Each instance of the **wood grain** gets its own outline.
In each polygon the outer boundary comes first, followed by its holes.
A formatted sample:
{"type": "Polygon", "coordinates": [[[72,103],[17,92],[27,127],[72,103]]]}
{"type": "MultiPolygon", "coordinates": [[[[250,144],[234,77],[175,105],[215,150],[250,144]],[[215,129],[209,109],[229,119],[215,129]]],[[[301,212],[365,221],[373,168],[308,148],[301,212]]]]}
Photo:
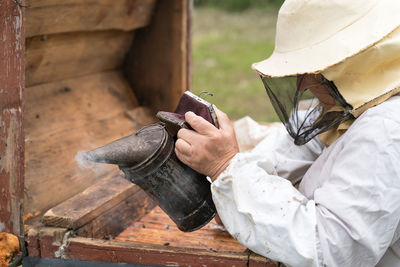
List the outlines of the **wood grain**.
{"type": "Polygon", "coordinates": [[[113,176],[115,177],[106,178],[89,187],[80,193],[52,208],[45,213],[42,219],[42,223],[47,226],[60,227],[71,229],[76,229],[93,220],[100,215],[119,204],[129,197],[137,191],[137,186],[126,180],[121,176],[113,176]]]}
{"type": "Polygon", "coordinates": [[[61,247],[65,241],[66,243],[66,235],[68,235],[68,233],[67,229],[63,228],[51,227],[43,227],[39,229],[39,235],[38,233],[39,241],[40,257],[47,258],[56,257],[60,257],[60,245],[61,247]],[[58,254],[57,256],[57,252],[58,250],[58,254]]]}
{"type": "Polygon", "coordinates": [[[156,6],[152,23],[146,28],[140,29],[135,32],[135,40],[128,56],[125,67],[125,72],[141,105],[148,106],[155,110],[171,111],[175,109],[178,102],[184,91],[188,89],[188,84],[190,72],[189,67],[190,40],[189,35],[190,31],[188,22],[190,6],[189,1],[175,0],[169,1],[158,1],[156,6]]]}
{"type": "Polygon", "coordinates": [[[140,106],[132,110],[127,110],[125,114],[140,126],[145,126],[154,123],[159,122],[155,115],[157,113],[155,112],[149,108],[144,106],[140,106]]]}
{"type": "MultiPolygon", "coordinates": [[[[132,241],[128,242],[112,240],[103,240],[79,237],[69,237],[64,244],[67,244],[63,250],[62,257],[66,258],[92,261],[121,262],[139,264],[170,266],[208,266],[212,267],[217,266],[230,266],[275,267],[280,265],[275,262],[246,250],[241,252],[216,251],[206,247],[202,248],[175,247],[168,245],[157,245],[136,243],[132,241]]],[[[66,232],[59,228],[31,228],[28,233],[28,244],[29,254],[34,253],[39,256],[47,255],[47,257],[53,257],[61,244],[60,240],[66,232]]]]}
{"type": "MultiPolygon", "coordinates": [[[[177,266],[232,266],[275,267],[279,264],[247,250],[229,251],[219,250],[215,250],[212,246],[208,247],[207,243],[213,243],[204,239],[206,246],[197,246],[197,248],[181,246],[174,246],[170,244],[165,244],[161,245],[148,243],[140,243],[136,242],[132,239],[128,240],[103,240],[79,237],[70,237],[65,243],[66,247],[63,251],[63,257],[67,258],[84,260],[114,262],[122,262],[138,264],[177,266]]],[[[58,233],[66,233],[57,228],[30,227],[28,234],[28,245],[29,253],[39,256],[41,254],[50,257],[54,257],[55,252],[61,244],[62,235],[58,233]]],[[[160,211],[156,209],[157,218],[160,211]]],[[[165,229],[159,231],[158,237],[165,229]]],[[[204,234],[203,229],[197,231],[204,234]]],[[[211,229],[214,231],[222,231],[218,229],[211,229]]],[[[218,239],[218,234],[214,236],[218,239]]],[[[167,217],[167,221],[171,222],[167,217]]]]}
{"type": "Polygon", "coordinates": [[[85,31],[104,30],[115,29],[128,31],[145,26],[150,22],[156,0],[100,0],[92,1],[70,0],[58,1],[60,0],[28,0],[26,4],[30,7],[26,10],[26,37],[59,33],[85,31]]]}
{"type": "Polygon", "coordinates": [[[248,253],[220,252],[216,252],[205,249],[200,249],[180,248],[165,246],[138,244],[131,242],[127,242],[105,241],[86,238],[77,237],[68,239],[68,244],[64,251],[65,258],[94,261],[117,262],[133,263],[138,264],[162,266],[183,266],[202,267],[206,266],[215,267],[225,267],[230,266],[243,267],[247,266],[248,260],[248,253]]]}
{"type": "Polygon", "coordinates": [[[25,240],[27,244],[27,248],[29,256],[34,257],[40,257],[40,244],[39,232],[40,230],[34,227],[25,226],[25,240]]]}
{"type": "Polygon", "coordinates": [[[19,236],[23,236],[22,211],[24,180],[24,127],[23,123],[24,83],[24,10],[17,5],[14,1],[2,1],[0,5],[0,30],[1,34],[0,43],[0,217],[0,231],[7,231],[19,236]]]}
{"type": "Polygon", "coordinates": [[[220,252],[222,251],[229,252],[243,252],[247,249],[239,243],[225,231],[213,220],[202,229],[192,232],[185,233],[180,231],[169,217],[158,207],[156,207],[148,214],[138,221],[135,222],[115,238],[116,241],[126,241],[138,243],[158,245],[163,245],[167,244],[171,247],[179,247],[199,249],[203,249],[220,252]]]}
{"type": "Polygon", "coordinates": [[[60,80],[115,69],[121,66],[133,40],[133,32],[115,31],[101,31],[99,32],[86,32],[57,34],[45,36],[39,36],[27,39],[25,56],[26,62],[26,86],[31,86],[37,84],[60,80]]]}
{"type": "Polygon", "coordinates": [[[149,198],[145,192],[137,187],[135,187],[136,191],[132,195],[102,214],[98,216],[88,223],[76,230],[76,234],[79,236],[102,239],[111,239],[119,234],[135,221],[139,219],[151,211],[155,207],[155,203],[149,198]]]}
{"type": "Polygon", "coordinates": [[[44,84],[27,88],[25,116],[26,129],[25,180],[25,214],[29,212],[44,211],[51,208],[78,193],[105,177],[119,172],[116,166],[86,162],[78,152],[91,150],[114,140],[130,134],[136,130],[137,126],[124,114],[125,110],[132,109],[137,106],[137,102],[122,74],[118,72],[106,72],[77,78],[44,84]]]}
{"type": "Polygon", "coordinates": [[[250,252],[249,258],[249,262],[248,266],[251,267],[272,267],[281,266],[279,263],[265,257],[259,255],[253,252],[250,252]]]}

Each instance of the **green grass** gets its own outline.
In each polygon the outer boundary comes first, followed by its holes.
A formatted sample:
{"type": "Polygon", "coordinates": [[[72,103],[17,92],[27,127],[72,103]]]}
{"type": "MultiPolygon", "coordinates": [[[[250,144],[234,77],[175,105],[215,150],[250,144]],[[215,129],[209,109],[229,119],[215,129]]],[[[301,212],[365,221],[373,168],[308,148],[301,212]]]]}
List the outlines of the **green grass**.
{"type": "Polygon", "coordinates": [[[258,121],[277,121],[278,119],[269,101],[261,81],[256,72],[251,69],[251,64],[266,58],[272,53],[274,46],[274,36],[277,8],[264,8],[260,10],[251,9],[240,12],[229,12],[219,9],[201,7],[195,9],[193,35],[193,53],[194,61],[193,90],[196,94],[204,90],[214,93],[214,97],[208,97],[207,100],[215,104],[222,110],[228,114],[231,119],[238,119],[247,115],[258,121]]]}
{"type": "Polygon", "coordinates": [[[263,8],[272,6],[277,8],[278,7],[285,1],[283,0],[216,0],[218,1],[212,0],[194,0],[195,7],[196,6],[204,6],[223,9],[236,12],[240,12],[246,10],[250,8],[263,8]]]}

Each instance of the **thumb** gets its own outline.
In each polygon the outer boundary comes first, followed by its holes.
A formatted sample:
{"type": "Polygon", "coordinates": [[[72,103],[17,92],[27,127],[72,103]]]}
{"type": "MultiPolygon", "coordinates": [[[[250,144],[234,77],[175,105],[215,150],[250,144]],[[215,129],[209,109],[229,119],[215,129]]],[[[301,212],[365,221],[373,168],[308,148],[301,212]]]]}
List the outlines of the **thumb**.
{"type": "Polygon", "coordinates": [[[225,113],[220,110],[214,105],[213,106],[213,107],[215,111],[217,118],[219,126],[219,128],[223,130],[225,129],[232,128],[231,122],[229,118],[225,113]]]}
{"type": "Polygon", "coordinates": [[[185,114],[185,120],[194,130],[200,134],[206,134],[215,130],[217,129],[210,123],[203,118],[190,111],[186,113],[185,114]]]}

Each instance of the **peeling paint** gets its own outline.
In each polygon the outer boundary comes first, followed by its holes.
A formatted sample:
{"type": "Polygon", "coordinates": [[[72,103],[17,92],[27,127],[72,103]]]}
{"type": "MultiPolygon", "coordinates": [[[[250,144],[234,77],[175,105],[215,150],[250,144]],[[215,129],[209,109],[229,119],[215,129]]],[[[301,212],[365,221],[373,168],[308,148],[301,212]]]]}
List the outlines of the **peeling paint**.
{"type": "Polygon", "coordinates": [[[177,262],[168,262],[167,261],[166,266],[172,266],[170,267],[179,266],[179,263],[177,262]]]}
{"type": "Polygon", "coordinates": [[[13,25],[16,30],[15,41],[15,48],[16,50],[20,50],[24,48],[22,46],[23,42],[21,42],[22,36],[21,30],[22,21],[22,17],[20,13],[19,16],[15,16],[14,18],[13,25]]]}
{"type": "MultiPolygon", "coordinates": [[[[2,150],[0,155],[1,159],[0,164],[0,175],[3,179],[0,185],[3,193],[0,199],[0,207],[2,215],[2,220],[6,219],[6,222],[18,222],[20,217],[19,212],[13,212],[15,211],[20,211],[19,200],[20,197],[16,189],[18,186],[18,172],[13,170],[18,170],[19,161],[15,159],[15,152],[18,151],[18,143],[17,136],[13,133],[17,133],[20,126],[20,121],[18,118],[17,110],[13,108],[7,110],[3,110],[2,115],[0,118],[5,126],[0,133],[0,141],[2,141],[2,150]]],[[[14,233],[14,228],[20,226],[17,224],[11,224],[12,230],[14,233]]]]}
{"type": "Polygon", "coordinates": [[[71,236],[72,232],[71,231],[67,232],[66,232],[64,236],[61,244],[57,251],[56,250],[54,254],[56,258],[66,259],[65,252],[65,248],[67,247],[68,243],[68,238],[71,236]]]}
{"type": "Polygon", "coordinates": [[[4,230],[19,235],[23,234],[21,219],[23,192],[23,150],[24,146],[23,137],[23,123],[22,112],[24,84],[24,32],[23,17],[24,11],[13,1],[1,1],[0,16],[2,20],[0,23],[0,90],[0,195],[0,217],[4,230]]]}

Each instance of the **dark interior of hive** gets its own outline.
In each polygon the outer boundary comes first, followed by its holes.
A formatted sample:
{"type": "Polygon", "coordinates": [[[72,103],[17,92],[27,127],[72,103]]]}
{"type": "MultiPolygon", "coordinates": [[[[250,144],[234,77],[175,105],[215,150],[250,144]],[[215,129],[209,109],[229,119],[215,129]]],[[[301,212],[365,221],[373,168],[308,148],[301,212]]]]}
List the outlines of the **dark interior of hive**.
{"type": "Polygon", "coordinates": [[[52,227],[64,222],[80,236],[165,245],[193,247],[206,247],[231,251],[244,251],[243,247],[239,245],[213,221],[199,232],[181,233],[167,216],[136,186],[124,180],[117,166],[102,164],[90,164],[81,159],[80,152],[90,150],[132,133],[141,127],[154,121],[154,112],[158,110],[173,110],[183,91],[189,88],[190,60],[190,19],[188,1],[124,0],[104,0],[90,1],[68,0],[31,0],[26,3],[28,7],[25,12],[25,136],[25,183],[24,220],[27,225],[42,223],[44,216],[48,210],[59,206],[66,218],[46,221],[52,227]],[[106,195],[93,197],[96,192],[109,189],[106,195]],[[68,216],[78,218],[77,222],[68,221],[68,216]]]}

